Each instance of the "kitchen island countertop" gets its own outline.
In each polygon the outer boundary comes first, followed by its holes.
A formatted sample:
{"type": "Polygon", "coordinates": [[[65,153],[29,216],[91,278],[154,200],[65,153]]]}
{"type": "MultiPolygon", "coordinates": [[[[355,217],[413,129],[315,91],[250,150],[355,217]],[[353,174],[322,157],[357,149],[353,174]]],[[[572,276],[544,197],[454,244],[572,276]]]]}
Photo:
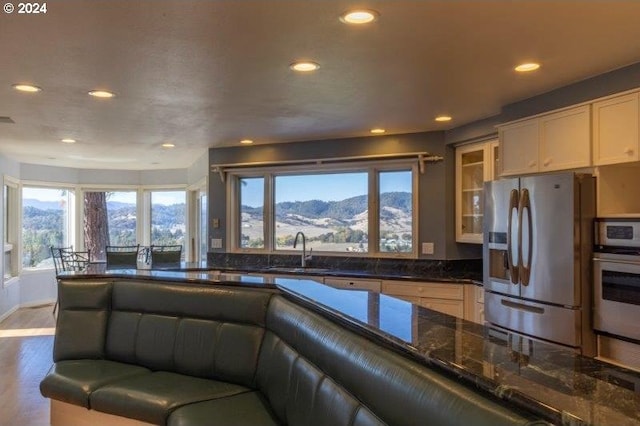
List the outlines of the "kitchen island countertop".
{"type": "Polygon", "coordinates": [[[309,280],[283,277],[269,278],[241,273],[219,274],[193,268],[181,270],[119,270],[107,271],[103,268],[95,267],[86,272],[66,272],[59,275],[59,279],[126,278],[193,283],[203,285],[233,285],[273,289],[330,317],[343,325],[417,361],[437,369],[477,390],[539,416],[556,425],[640,425],[640,373],[579,355],[565,348],[533,340],[516,347],[493,329],[431,310],[382,294],[361,290],[338,289],[309,280]]]}

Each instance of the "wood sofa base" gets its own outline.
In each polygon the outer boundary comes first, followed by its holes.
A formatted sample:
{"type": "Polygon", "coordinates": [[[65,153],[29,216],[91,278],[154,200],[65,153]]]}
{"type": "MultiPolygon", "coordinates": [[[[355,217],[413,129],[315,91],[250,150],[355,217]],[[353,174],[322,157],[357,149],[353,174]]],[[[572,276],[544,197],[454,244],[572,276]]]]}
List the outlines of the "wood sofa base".
{"type": "Polygon", "coordinates": [[[83,407],[51,399],[51,426],[151,426],[151,424],[128,418],[113,415],[93,410],[89,410],[83,407]]]}

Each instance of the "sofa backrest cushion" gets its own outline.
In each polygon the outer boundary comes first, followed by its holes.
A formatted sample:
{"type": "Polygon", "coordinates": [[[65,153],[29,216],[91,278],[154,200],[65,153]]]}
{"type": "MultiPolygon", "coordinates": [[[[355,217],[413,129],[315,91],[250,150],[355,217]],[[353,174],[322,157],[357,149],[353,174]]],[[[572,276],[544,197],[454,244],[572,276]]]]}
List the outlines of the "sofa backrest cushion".
{"type": "Polygon", "coordinates": [[[107,281],[92,281],[73,280],[59,286],[58,290],[59,302],[59,311],[56,323],[56,332],[53,355],[55,361],[66,359],[99,359],[104,357],[104,345],[111,300],[111,283],[107,281]]]}
{"type": "Polygon", "coordinates": [[[344,328],[329,320],[280,296],[275,296],[270,303],[267,318],[267,333],[260,356],[257,374],[258,387],[267,397],[277,415],[290,426],[352,424],[341,420],[344,416],[351,415],[357,425],[387,424],[392,425],[455,425],[466,424],[494,426],[501,425],[528,424],[528,419],[469,389],[449,378],[402,356],[344,328]]]}
{"type": "Polygon", "coordinates": [[[108,359],[140,365],[155,370],[162,370],[232,382],[253,387],[260,345],[263,340],[267,306],[272,293],[253,289],[195,286],[153,282],[118,281],[113,284],[112,309],[107,332],[105,353],[108,359]]]}

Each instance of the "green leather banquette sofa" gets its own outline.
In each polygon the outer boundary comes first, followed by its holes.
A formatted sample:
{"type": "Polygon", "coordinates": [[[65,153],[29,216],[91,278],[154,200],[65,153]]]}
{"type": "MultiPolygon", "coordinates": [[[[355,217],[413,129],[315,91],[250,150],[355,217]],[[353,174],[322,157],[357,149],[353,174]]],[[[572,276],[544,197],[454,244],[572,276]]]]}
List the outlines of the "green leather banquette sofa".
{"type": "Polygon", "coordinates": [[[435,371],[410,360],[284,297],[274,290],[125,279],[59,280],[59,314],[56,328],[52,368],[40,385],[41,393],[52,400],[52,426],[94,425],[247,426],[278,425],[306,426],[441,425],[519,425],[546,424],[500,404],[435,371]]]}

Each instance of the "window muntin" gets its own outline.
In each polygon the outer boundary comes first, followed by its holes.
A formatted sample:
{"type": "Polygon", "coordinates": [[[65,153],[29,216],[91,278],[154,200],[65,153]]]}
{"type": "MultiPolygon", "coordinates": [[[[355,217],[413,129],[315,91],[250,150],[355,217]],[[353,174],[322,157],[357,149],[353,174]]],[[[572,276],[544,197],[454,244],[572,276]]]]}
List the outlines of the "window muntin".
{"type": "Polygon", "coordinates": [[[263,249],[265,246],[264,207],[265,179],[262,177],[243,177],[238,179],[238,193],[240,216],[239,225],[240,229],[239,236],[239,247],[250,249],[263,249]]]}
{"type": "Polygon", "coordinates": [[[5,184],[3,187],[3,243],[9,243],[8,232],[10,226],[9,217],[10,208],[9,210],[9,186],[5,184]]]}
{"type": "Polygon", "coordinates": [[[24,268],[53,268],[50,246],[61,247],[70,245],[70,214],[73,210],[73,191],[62,188],[49,188],[23,187],[22,192],[22,263],[24,268]]]}
{"type": "Polygon", "coordinates": [[[379,227],[379,252],[411,253],[413,249],[413,203],[412,174],[411,170],[401,170],[399,171],[382,171],[378,173],[379,227]]]}
{"type": "Polygon", "coordinates": [[[306,247],[315,251],[342,252],[355,252],[366,253],[368,249],[368,172],[346,172],[338,173],[279,175],[274,177],[274,217],[275,221],[274,246],[276,250],[291,250],[296,233],[300,231],[304,233],[306,238],[306,247]]]}
{"type": "Polygon", "coordinates": [[[151,191],[151,232],[150,241],[152,245],[179,245],[183,246],[183,256],[184,254],[184,243],[186,228],[186,215],[186,191],[151,191]]]}

